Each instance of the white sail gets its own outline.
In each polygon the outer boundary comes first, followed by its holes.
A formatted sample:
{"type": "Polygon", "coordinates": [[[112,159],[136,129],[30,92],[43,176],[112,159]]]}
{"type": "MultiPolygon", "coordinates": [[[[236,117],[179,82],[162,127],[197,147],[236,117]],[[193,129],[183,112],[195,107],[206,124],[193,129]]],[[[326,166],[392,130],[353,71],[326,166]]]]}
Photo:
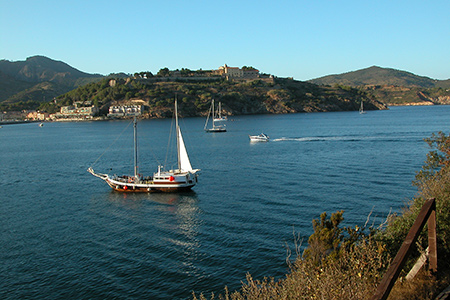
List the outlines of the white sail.
{"type": "Polygon", "coordinates": [[[188,155],[183,139],[181,132],[181,130],[178,126],[177,130],[179,146],[179,159],[180,171],[184,171],[186,172],[190,171],[193,171],[188,155]]]}
{"type": "Polygon", "coordinates": [[[360,109],[359,110],[360,114],[365,114],[366,112],[365,113],[363,105],[363,101],[362,99],[360,109]]]}

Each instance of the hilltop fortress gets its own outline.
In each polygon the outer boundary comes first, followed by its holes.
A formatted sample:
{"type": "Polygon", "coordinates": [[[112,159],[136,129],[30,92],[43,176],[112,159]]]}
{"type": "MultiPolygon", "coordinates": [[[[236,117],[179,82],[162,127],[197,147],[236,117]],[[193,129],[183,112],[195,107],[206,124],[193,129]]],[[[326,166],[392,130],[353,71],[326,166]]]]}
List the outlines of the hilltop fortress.
{"type": "Polygon", "coordinates": [[[253,79],[260,77],[260,71],[252,67],[245,67],[241,68],[235,67],[230,67],[225,64],[224,66],[220,66],[218,70],[217,71],[218,74],[228,79],[232,78],[253,79]]]}
{"type": "Polygon", "coordinates": [[[231,67],[225,64],[214,70],[191,70],[183,68],[182,69],[170,70],[167,68],[160,69],[158,73],[154,76],[147,72],[135,73],[134,75],[134,79],[150,79],[156,81],[187,80],[216,80],[225,78],[226,80],[245,81],[260,80],[273,83],[274,75],[262,74],[257,68],[244,66],[242,68],[236,67],[231,67]]]}

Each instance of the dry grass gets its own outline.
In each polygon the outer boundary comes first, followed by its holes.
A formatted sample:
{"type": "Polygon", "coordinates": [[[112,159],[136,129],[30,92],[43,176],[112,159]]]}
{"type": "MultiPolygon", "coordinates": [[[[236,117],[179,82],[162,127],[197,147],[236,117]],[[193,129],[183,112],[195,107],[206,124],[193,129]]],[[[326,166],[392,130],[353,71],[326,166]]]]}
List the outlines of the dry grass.
{"type": "Polygon", "coordinates": [[[448,284],[446,280],[439,281],[432,277],[425,271],[420,271],[413,280],[404,280],[401,278],[397,281],[394,287],[389,295],[388,300],[431,300],[435,299],[438,293],[448,284]]]}
{"type": "MultiPolygon", "coordinates": [[[[227,289],[223,295],[219,295],[217,299],[230,299],[234,300],[251,299],[364,299],[373,294],[380,279],[380,270],[385,268],[389,262],[383,246],[372,240],[365,239],[357,245],[341,252],[340,259],[326,262],[319,266],[309,259],[298,258],[291,267],[291,271],[283,280],[275,281],[271,278],[260,280],[253,279],[251,275],[247,275],[247,283],[243,284],[241,290],[230,293],[227,289]]],[[[198,299],[195,294],[192,299],[206,300],[205,296],[201,294],[198,299]]],[[[210,299],[215,299],[215,295],[211,295],[210,299]]]]}

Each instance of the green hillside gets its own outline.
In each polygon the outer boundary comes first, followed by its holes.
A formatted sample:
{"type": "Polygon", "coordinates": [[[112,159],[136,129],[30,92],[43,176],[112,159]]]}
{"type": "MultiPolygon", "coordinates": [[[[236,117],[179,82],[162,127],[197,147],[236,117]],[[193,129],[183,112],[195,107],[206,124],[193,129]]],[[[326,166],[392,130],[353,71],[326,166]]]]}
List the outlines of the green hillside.
{"type": "Polygon", "coordinates": [[[388,105],[423,105],[450,104],[450,80],[437,80],[422,76],[419,76],[409,72],[392,69],[373,66],[365,69],[336,75],[331,75],[311,80],[308,82],[320,85],[327,85],[332,86],[337,84],[342,85],[346,85],[361,89],[380,101],[388,105]]]}
{"type": "Polygon", "coordinates": [[[435,80],[424,76],[419,76],[409,72],[388,68],[384,68],[373,66],[368,68],[341,74],[326,76],[311,80],[308,82],[321,85],[329,85],[340,84],[352,86],[364,86],[369,85],[390,86],[413,87],[430,88],[435,87],[439,80],[435,80]]]}
{"type": "Polygon", "coordinates": [[[207,102],[213,98],[224,103],[224,107],[231,114],[281,113],[344,110],[357,110],[361,100],[365,100],[367,109],[379,109],[384,107],[381,102],[387,105],[450,104],[450,80],[436,80],[404,71],[373,66],[365,69],[336,75],[331,75],[304,82],[280,78],[276,78],[272,81],[266,78],[260,81],[225,81],[219,76],[196,81],[191,76],[206,76],[200,71],[192,71],[185,69],[170,71],[166,68],[162,69],[154,76],[149,72],[137,73],[133,76],[125,74],[112,74],[107,78],[101,75],[84,73],[63,62],[54,60],[43,56],[34,56],[21,61],[0,60],[0,110],[42,109],[51,112],[58,110],[61,105],[88,100],[103,107],[103,113],[110,103],[124,102],[134,99],[141,99],[149,109],[149,117],[156,117],[164,115],[164,111],[176,93],[185,104],[189,115],[201,115],[205,113],[207,102]],[[117,85],[113,87],[109,85],[110,78],[116,78],[117,85]],[[57,97],[56,104],[52,101],[57,97]]]}
{"type": "Polygon", "coordinates": [[[271,80],[237,81],[230,81],[220,78],[209,80],[183,80],[171,81],[159,78],[144,79],[128,78],[119,78],[113,80],[109,78],[96,83],[91,83],[76,89],[58,97],[56,103],[48,103],[40,107],[41,110],[56,111],[60,106],[72,104],[76,101],[89,101],[98,106],[103,108],[102,112],[106,114],[106,110],[110,105],[130,103],[138,100],[146,106],[148,112],[146,116],[152,118],[168,117],[172,115],[171,111],[175,95],[177,96],[181,112],[186,116],[201,116],[206,115],[210,105],[211,99],[222,102],[222,108],[228,115],[254,114],[335,111],[345,111],[358,110],[362,99],[365,103],[366,110],[384,109],[384,105],[369,96],[363,91],[347,87],[334,87],[318,86],[314,84],[287,79],[278,78],[271,80]]]}
{"type": "Polygon", "coordinates": [[[35,108],[41,102],[48,101],[77,87],[103,78],[102,75],[84,73],[74,68],[63,62],[53,60],[43,56],[32,56],[23,61],[12,62],[7,60],[0,60],[0,104],[2,109],[14,108],[16,107],[23,108],[28,103],[29,108],[35,108]]]}

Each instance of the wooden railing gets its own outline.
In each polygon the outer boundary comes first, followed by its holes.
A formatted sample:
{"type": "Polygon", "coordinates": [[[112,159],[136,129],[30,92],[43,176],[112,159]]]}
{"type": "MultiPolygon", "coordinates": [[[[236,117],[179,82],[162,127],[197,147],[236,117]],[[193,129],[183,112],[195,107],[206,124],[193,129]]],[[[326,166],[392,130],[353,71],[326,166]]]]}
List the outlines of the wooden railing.
{"type": "Polygon", "coordinates": [[[436,203],[434,198],[433,198],[426,201],[403,243],[401,247],[381,281],[376,292],[370,300],[386,300],[405,263],[407,258],[411,251],[413,246],[426,223],[428,220],[428,233],[429,255],[429,266],[430,272],[434,275],[437,271],[437,253],[436,230],[436,203]]]}

